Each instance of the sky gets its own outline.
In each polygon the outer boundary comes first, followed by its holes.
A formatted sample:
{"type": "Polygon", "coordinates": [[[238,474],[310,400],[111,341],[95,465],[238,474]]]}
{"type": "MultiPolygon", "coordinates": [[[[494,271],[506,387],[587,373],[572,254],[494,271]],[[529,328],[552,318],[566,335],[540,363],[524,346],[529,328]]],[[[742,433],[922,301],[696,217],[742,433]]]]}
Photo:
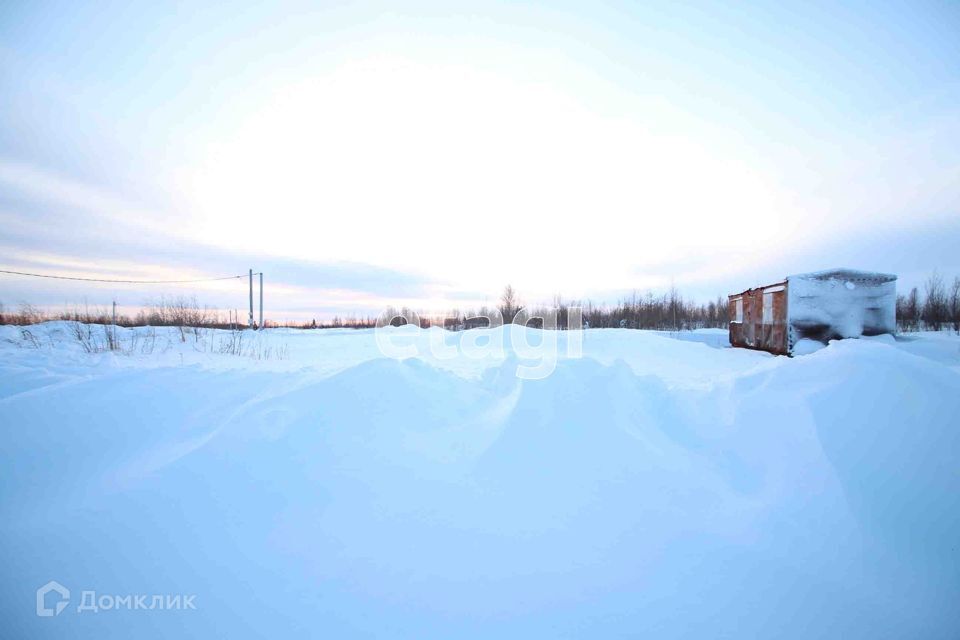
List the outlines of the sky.
{"type": "MultiPolygon", "coordinates": [[[[901,290],[919,284],[934,268],[950,279],[960,270],[960,2],[758,3],[732,8],[700,3],[348,2],[314,3],[4,2],[0,12],[0,269],[75,276],[132,279],[185,279],[264,271],[266,317],[280,320],[376,313],[389,304],[436,310],[492,303],[509,282],[527,303],[546,303],[554,296],[612,302],[634,290],[660,292],[672,285],[701,302],[801,272],[840,266],[897,273],[901,290]]],[[[244,308],[247,292],[242,280],[196,285],[98,285],[0,275],[2,304],[136,306],[162,295],[187,295],[219,308],[244,308]]]]}

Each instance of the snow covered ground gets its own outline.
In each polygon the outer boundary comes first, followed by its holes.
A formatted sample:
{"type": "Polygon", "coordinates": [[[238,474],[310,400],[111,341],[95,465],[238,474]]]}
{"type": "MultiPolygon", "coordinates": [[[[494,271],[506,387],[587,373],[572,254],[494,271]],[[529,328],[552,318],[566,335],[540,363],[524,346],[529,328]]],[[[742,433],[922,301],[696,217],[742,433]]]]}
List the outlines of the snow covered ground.
{"type": "Polygon", "coordinates": [[[960,339],[941,334],[843,341],[794,359],[726,347],[723,331],[673,335],[629,330],[590,330],[583,336],[583,358],[566,358],[568,334],[558,333],[560,358],[551,376],[536,381],[517,378],[518,354],[503,329],[462,333],[400,329],[396,334],[416,344],[422,356],[397,362],[381,356],[372,331],[269,331],[245,342],[238,355],[228,331],[181,338],[177,329],[119,330],[122,353],[86,353],[66,323],[0,328],[0,638],[323,637],[957,638],[960,625],[960,339]],[[452,347],[468,333],[472,340],[504,341],[505,354],[431,356],[430,341],[452,347]],[[53,608],[64,598],[52,592],[38,604],[35,590],[52,580],[70,590],[69,602],[59,615],[37,616],[37,605],[53,608]],[[193,596],[189,606],[137,609],[140,596],[193,596]],[[87,608],[92,591],[103,609],[87,608]]]}

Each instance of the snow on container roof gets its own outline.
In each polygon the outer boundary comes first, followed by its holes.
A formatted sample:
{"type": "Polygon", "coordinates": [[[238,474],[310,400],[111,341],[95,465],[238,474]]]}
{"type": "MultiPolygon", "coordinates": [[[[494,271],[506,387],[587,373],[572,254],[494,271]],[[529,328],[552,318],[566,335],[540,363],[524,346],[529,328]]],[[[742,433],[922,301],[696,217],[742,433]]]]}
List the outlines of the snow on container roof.
{"type": "Polygon", "coordinates": [[[836,268],[822,271],[794,275],[788,277],[788,280],[796,278],[801,279],[826,281],[827,280],[841,279],[855,282],[872,283],[878,284],[897,281],[897,275],[874,272],[863,271],[845,268],[836,268]]]}

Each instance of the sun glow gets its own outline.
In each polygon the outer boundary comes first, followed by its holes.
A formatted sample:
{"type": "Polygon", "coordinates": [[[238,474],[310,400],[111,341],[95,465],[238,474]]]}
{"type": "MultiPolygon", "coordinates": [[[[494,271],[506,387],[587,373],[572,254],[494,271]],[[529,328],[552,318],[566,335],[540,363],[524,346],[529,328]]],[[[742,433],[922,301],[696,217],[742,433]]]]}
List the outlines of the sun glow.
{"type": "Polygon", "coordinates": [[[667,104],[631,99],[613,109],[609,94],[590,102],[549,83],[518,82],[508,76],[451,65],[425,65],[402,59],[375,58],[289,85],[261,103],[225,137],[210,142],[203,158],[180,175],[180,182],[199,215],[195,234],[249,250],[321,260],[355,260],[424,272],[467,286],[485,287],[512,279],[528,290],[545,296],[559,288],[573,292],[596,283],[580,277],[584,260],[605,269],[611,287],[635,287],[643,280],[637,266],[650,265],[653,282],[670,276],[664,264],[694,256],[704,247],[724,246],[733,255],[744,246],[740,229],[730,226],[729,214],[755,233],[783,231],[770,212],[784,209],[762,177],[708,136],[710,131],[667,104]]]}

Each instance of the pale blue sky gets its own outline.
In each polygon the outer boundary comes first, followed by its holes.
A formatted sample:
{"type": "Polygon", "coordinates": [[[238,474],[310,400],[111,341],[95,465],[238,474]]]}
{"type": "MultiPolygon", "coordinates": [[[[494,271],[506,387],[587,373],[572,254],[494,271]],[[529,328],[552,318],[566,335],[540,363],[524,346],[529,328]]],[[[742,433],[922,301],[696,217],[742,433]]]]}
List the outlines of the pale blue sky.
{"type": "MultiPolygon", "coordinates": [[[[731,9],[702,4],[566,3],[312,3],[266,4],[60,3],[3,3],[0,15],[0,268],[91,276],[178,277],[264,269],[278,316],[374,310],[389,302],[443,308],[494,299],[505,281],[513,282],[529,301],[546,301],[554,292],[609,300],[629,290],[677,286],[702,300],[801,271],[843,266],[897,272],[907,287],[934,268],[952,277],[960,266],[960,3],[754,4],[731,9]]],[[[0,277],[0,302],[106,302],[114,296],[137,305],[150,291],[30,282],[0,277]]],[[[213,305],[243,306],[242,290],[187,290],[213,305]]]]}

